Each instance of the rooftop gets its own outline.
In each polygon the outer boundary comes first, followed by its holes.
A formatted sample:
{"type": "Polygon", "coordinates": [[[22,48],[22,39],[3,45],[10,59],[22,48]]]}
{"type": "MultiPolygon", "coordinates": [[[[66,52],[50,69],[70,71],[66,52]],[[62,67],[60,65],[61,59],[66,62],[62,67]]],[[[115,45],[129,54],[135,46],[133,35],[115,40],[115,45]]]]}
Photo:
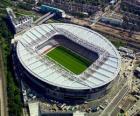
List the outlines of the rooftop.
{"type": "Polygon", "coordinates": [[[39,116],[40,115],[39,112],[40,114],[39,109],[39,103],[37,102],[33,102],[35,103],[31,103],[27,104],[29,105],[29,108],[30,116],[39,116]]]}

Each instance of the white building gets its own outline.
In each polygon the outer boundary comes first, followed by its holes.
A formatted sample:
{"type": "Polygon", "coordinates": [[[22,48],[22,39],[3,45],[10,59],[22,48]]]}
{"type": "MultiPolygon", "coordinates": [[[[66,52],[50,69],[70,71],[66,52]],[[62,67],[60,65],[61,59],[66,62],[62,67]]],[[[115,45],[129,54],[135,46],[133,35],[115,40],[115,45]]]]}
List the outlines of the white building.
{"type": "Polygon", "coordinates": [[[10,25],[12,28],[14,33],[17,33],[27,28],[27,27],[31,27],[31,26],[33,22],[33,17],[25,16],[21,16],[17,18],[12,9],[10,8],[6,8],[8,16],[8,19],[11,25],[10,25]]]}
{"type": "Polygon", "coordinates": [[[39,103],[38,102],[34,102],[32,103],[28,103],[29,111],[30,116],[41,116],[40,113],[39,103]]]}

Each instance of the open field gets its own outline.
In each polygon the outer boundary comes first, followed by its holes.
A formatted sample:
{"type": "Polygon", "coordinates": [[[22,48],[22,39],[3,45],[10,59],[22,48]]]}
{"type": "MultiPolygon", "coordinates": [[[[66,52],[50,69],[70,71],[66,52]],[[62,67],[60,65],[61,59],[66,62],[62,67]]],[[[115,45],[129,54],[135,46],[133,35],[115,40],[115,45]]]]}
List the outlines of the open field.
{"type": "Polygon", "coordinates": [[[82,72],[87,68],[89,67],[89,65],[93,62],[88,61],[87,59],[80,56],[81,55],[76,54],[73,52],[61,46],[57,47],[48,53],[47,55],[56,61],[60,64],[62,65],[69,70],[76,74],[80,74],[82,72]]]}

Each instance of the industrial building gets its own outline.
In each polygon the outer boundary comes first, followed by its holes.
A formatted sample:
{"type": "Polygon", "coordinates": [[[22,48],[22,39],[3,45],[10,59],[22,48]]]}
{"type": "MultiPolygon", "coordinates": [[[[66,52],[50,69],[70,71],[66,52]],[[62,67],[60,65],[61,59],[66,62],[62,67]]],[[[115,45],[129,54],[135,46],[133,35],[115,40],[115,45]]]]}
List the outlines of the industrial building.
{"type": "Polygon", "coordinates": [[[97,99],[105,95],[109,91],[116,80],[120,71],[121,59],[118,50],[103,36],[94,31],[84,27],[72,24],[60,23],[51,23],[49,24],[44,24],[34,27],[22,34],[14,38],[15,43],[13,45],[13,62],[15,71],[19,78],[23,80],[27,83],[34,89],[41,94],[47,98],[50,98],[61,102],[70,103],[80,103],[84,101],[90,100],[97,99]],[[83,56],[91,60],[92,63],[86,70],[79,74],[75,74],[54,62],[46,57],[45,52],[49,50],[53,47],[57,45],[61,45],[61,44],[74,52],[83,56]],[[93,61],[95,54],[98,54],[98,57],[93,61]]]}
{"type": "Polygon", "coordinates": [[[54,18],[60,18],[65,17],[65,12],[63,10],[53,7],[51,7],[47,5],[41,5],[40,10],[41,13],[49,13],[47,12],[54,13],[55,14],[54,18]]]}
{"type": "Polygon", "coordinates": [[[103,16],[100,20],[100,22],[114,26],[121,27],[122,27],[123,23],[123,20],[121,19],[109,18],[104,16],[104,18],[103,16]]]}
{"type": "Polygon", "coordinates": [[[124,55],[130,58],[135,59],[136,56],[135,55],[133,50],[128,48],[123,47],[119,47],[119,51],[122,52],[124,52],[126,54],[124,55]]]}
{"type": "Polygon", "coordinates": [[[21,16],[17,18],[15,14],[11,8],[6,8],[8,17],[8,22],[10,26],[12,29],[10,29],[14,32],[12,33],[17,33],[27,28],[27,27],[31,27],[31,26],[33,22],[33,17],[25,16],[21,16]]]}

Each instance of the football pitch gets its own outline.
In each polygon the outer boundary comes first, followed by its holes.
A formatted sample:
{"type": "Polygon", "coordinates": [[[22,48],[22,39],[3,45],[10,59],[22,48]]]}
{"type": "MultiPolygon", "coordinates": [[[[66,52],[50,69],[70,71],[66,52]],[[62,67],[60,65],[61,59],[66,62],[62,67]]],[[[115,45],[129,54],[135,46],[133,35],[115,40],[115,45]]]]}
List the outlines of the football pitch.
{"type": "Polygon", "coordinates": [[[84,58],[77,54],[62,46],[59,46],[53,49],[53,50],[48,53],[47,52],[47,56],[48,56],[63,66],[67,69],[71,71],[76,74],[78,74],[82,73],[85,69],[89,67],[92,62],[85,58],[84,58]]]}

